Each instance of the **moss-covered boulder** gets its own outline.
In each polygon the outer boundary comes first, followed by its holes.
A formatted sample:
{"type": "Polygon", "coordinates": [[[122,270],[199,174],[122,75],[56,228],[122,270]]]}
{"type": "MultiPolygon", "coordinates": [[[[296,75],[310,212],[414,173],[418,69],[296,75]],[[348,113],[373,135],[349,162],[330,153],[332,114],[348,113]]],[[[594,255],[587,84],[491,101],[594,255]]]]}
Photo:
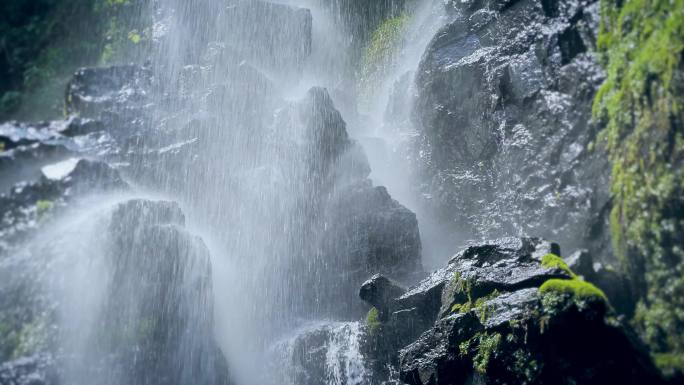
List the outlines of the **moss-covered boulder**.
{"type": "Polygon", "coordinates": [[[392,310],[386,319],[373,319],[370,357],[384,357],[386,363],[397,365],[401,381],[410,385],[471,384],[604,384],[608,383],[657,384],[663,381],[644,346],[622,318],[617,317],[603,291],[576,274],[562,259],[557,245],[537,239],[520,239],[510,238],[472,246],[457,254],[444,269],[439,270],[392,302],[392,310]],[[432,320],[427,324],[418,314],[432,314],[432,320]]]}

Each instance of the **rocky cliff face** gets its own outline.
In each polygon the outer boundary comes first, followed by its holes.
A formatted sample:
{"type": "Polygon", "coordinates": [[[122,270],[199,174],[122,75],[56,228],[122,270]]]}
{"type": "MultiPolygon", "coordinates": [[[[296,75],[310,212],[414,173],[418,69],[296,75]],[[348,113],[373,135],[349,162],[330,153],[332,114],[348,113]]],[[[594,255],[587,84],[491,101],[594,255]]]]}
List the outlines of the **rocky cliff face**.
{"type": "Polygon", "coordinates": [[[600,146],[594,146],[598,129],[591,123],[591,107],[594,95],[603,78],[603,73],[592,52],[598,27],[598,5],[592,1],[524,1],[494,1],[452,2],[448,5],[451,21],[437,33],[425,52],[416,77],[416,98],[414,117],[420,133],[419,158],[426,182],[424,191],[430,198],[428,203],[446,224],[466,238],[506,235],[533,234],[555,239],[569,249],[583,247],[602,257],[611,256],[607,226],[610,201],[608,192],[609,168],[606,157],[600,146]]]}

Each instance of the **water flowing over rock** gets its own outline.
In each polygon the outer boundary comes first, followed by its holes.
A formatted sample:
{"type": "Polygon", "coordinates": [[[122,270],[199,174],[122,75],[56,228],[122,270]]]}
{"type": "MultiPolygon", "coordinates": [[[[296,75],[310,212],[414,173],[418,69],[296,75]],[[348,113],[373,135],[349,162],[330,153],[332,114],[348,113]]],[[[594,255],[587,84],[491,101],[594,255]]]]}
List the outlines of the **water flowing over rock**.
{"type": "Polygon", "coordinates": [[[599,18],[598,0],[476,0],[329,0],[174,0],[139,3],[133,0],[106,5],[133,7],[151,25],[129,31],[126,43],[138,46],[125,62],[77,69],[64,92],[65,117],[45,122],[4,122],[0,130],[0,385],[263,385],[660,384],[664,381],[628,320],[637,309],[628,278],[614,268],[606,224],[611,201],[607,186],[610,168],[591,118],[591,102],[604,76],[593,53],[599,18]],[[576,252],[563,259],[560,246],[576,252]],[[440,266],[427,274],[423,267],[440,266]]]}
{"type": "Polygon", "coordinates": [[[276,344],[274,348],[274,355],[281,355],[275,363],[283,366],[278,369],[283,371],[284,378],[280,378],[281,383],[290,384],[312,385],[324,383],[334,385],[359,385],[369,383],[369,373],[364,364],[365,360],[361,351],[363,332],[361,325],[354,323],[335,323],[309,326],[297,331],[295,336],[285,341],[276,344]]]}

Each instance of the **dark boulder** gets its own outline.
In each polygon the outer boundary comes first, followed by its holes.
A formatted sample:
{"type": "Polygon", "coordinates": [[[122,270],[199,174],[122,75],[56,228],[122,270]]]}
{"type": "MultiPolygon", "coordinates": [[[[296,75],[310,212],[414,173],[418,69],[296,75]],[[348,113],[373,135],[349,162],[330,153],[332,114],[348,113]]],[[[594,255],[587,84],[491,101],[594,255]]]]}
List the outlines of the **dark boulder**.
{"type": "Polygon", "coordinates": [[[552,384],[565,383],[588,384],[623,383],[662,383],[662,379],[652,362],[648,352],[630,328],[613,310],[603,292],[578,276],[557,256],[560,252],[558,245],[536,238],[507,238],[468,247],[452,258],[446,267],[435,272],[405,293],[389,301],[388,318],[368,320],[368,337],[364,345],[373,379],[388,378],[387,365],[399,368],[400,381],[410,385],[469,384],[552,384]]]}
{"type": "Polygon", "coordinates": [[[557,245],[536,239],[506,239],[470,247],[456,255],[445,269],[439,271],[399,299],[397,303],[411,298],[415,305],[421,298],[429,302],[423,307],[436,309],[436,288],[441,287],[441,303],[433,325],[414,342],[403,348],[399,354],[401,380],[410,385],[466,384],[471,383],[493,384],[510,383],[555,384],[570,380],[578,384],[629,383],[661,383],[661,379],[646,350],[630,328],[616,317],[605,295],[600,290],[578,277],[555,255],[559,253],[557,245]]]}
{"type": "Polygon", "coordinates": [[[390,307],[390,302],[394,299],[401,296],[406,290],[406,288],[382,275],[376,274],[361,285],[359,292],[359,298],[373,306],[380,311],[381,314],[385,314],[390,307]]]}
{"type": "Polygon", "coordinates": [[[97,368],[105,364],[112,370],[111,376],[120,382],[134,382],[150,384],[190,384],[222,385],[230,382],[224,358],[213,338],[213,298],[211,268],[208,250],[201,239],[188,233],[184,228],[184,216],[177,203],[161,201],[133,200],[119,204],[112,213],[108,232],[109,242],[108,263],[111,267],[111,281],[107,288],[107,302],[101,311],[96,333],[93,338],[93,362],[82,363],[85,370],[94,370],[93,375],[98,376],[97,368]]]}

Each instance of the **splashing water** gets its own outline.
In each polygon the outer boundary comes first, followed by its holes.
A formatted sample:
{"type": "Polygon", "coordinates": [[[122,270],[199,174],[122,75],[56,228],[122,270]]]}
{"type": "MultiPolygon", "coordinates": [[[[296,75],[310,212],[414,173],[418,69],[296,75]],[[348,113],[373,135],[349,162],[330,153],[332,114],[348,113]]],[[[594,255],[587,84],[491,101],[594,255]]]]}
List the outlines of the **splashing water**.
{"type": "MultiPolygon", "coordinates": [[[[65,384],[226,384],[224,362],[229,362],[231,382],[243,385],[284,382],[275,373],[286,373],[289,383],[303,385],[313,377],[329,385],[361,385],[372,381],[362,353],[365,328],[356,321],[368,310],[358,297],[359,284],[378,271],[408,284],[422,273],[420,237],[416,217],[403,204],[417,213],[426,237],[439,238],[411,190],[411,163],[404,153],[416,129],[410,123],[411,98],[396,98],[400,94],[410,95],[413,75],[428,39],[444,21],[442,0],[420,2],[365,19],[342,6],[348,2],[233,0],[229,1],[167,0],[150,3],[139,11],[152,20],[149,62],[139,70],[124,69],[130,81],[96,118],[122,123],[120,148],[101,158],[116,165],[131,189],[87,208],[70,207],[71,214],[54,219],[54,226],[30,250],[56,265],[46,287],[57,310],[60,338],[55,343],[65,362],[59,373],[65,384]],[[396,38],[393,58],[378,69],[369,104],[361,107],[357,64],[370,36],[385,16],[407,20],[396,38]],[[281,367],[265,373],[262,362],[279,350],[281,367]],[[318,335],[319,351],[302,344],[302,337],[318,335]],[[285,343],[275,343],[294,330],[299,331],[285,343]],[[140,129],[127,138],[124,131],[131,127],[140,129]]],[[[69,178],[81,160],[76,158],[44,168],[53,179],[69,178]]],[[[98,97],[82,97],[83,105],[98,103],[114,93],[103,93],[98,97]]]]}

